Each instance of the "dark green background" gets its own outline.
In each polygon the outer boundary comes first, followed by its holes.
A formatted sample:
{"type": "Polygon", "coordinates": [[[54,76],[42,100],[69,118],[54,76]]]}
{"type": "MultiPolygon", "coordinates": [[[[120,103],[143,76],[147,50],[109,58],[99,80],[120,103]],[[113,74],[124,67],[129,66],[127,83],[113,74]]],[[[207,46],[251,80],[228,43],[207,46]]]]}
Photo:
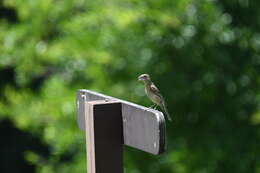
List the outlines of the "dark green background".
{"type": "Polygon", "coordinates": [[[147,106],[151,104],[144,93],[142,84],[137,81],[137,76],[143,73],[149,73],[167,101],[169,111],[174,119],[173,123],[167,123],[168,151],[160,156],[154,156],[125,146],[125,161],[124,166],[127,173],[260,173],[260,40],[260,0],[254,0],[2,0],[0,4],[0,167],[0,173],[26,172],[49,173],[85,173],[86,166],[84,133],[79,130],[76,123],[75,108],[75,94],[78,89],[83,88],[92,90],[147,106]]]}

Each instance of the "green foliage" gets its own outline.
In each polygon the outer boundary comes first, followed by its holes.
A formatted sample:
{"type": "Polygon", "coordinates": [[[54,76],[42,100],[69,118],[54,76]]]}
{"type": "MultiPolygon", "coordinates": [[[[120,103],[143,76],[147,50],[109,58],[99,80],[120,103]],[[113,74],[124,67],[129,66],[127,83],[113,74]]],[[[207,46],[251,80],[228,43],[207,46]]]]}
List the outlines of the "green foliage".
{"type": "Polygon", "coordinates": [[[161,172],[196,173],[230,172],[245,173],[260,173],[260,115],[259,111],[260,95],[260,29],[260,2],[253,0],[216,1],[210,0],[127,0],[123,1],[115,0],[107,1],[73,0],[4,0],[0,5],[1,9],[9,9],[12,13],[1,13],[0,22],[0,120],[11,119],[19,129],[27,131],[40,138],[50,149],[50,156],[46,158],[28,149],[24,154],[24,159],[36,167],[38,173],[71,172],[84,172],[86,168],[84,133],[79,131],[76,123],[75,108],[75,94],[78,89],[83,88],[93,90],[148,106],[149,102],[144,94],[142,85],[138,83],[137,76],[142,73],[149,73],[165,97],[174,121],[172,124],[167,124],[168,152],[160,156],[154,156],[126,147],[125,158],[125,166],[126,172],[134,173],[145,172],[157,173],[161,172]]]}

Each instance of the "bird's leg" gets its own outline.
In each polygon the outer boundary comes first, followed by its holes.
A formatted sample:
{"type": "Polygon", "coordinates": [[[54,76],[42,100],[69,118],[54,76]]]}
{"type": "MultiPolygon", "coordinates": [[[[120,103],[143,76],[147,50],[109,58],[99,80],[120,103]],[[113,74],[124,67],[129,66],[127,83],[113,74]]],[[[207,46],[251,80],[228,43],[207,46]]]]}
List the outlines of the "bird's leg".
{"type": "Polygon", "coordinates": [[[157,104],[154,104],[149,107],[149,108],[153,109],[156,105],[157,104]]]}

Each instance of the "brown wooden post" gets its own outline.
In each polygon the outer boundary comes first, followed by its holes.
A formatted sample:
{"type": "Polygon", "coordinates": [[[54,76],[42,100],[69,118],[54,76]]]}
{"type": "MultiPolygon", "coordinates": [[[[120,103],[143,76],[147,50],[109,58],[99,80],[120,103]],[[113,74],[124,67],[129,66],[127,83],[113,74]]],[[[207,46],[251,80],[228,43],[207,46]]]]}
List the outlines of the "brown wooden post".
{"type": "Polygon", "coordinates": [[[86,131],[87,155],[87,173],[123,173],[123,135],[122,120],[121,103],[117,101],[110,101],[101,100],[97,101],[93,101],[85,102],[85,108],[84,110],[86,126],[85,125],[86,131]]]}

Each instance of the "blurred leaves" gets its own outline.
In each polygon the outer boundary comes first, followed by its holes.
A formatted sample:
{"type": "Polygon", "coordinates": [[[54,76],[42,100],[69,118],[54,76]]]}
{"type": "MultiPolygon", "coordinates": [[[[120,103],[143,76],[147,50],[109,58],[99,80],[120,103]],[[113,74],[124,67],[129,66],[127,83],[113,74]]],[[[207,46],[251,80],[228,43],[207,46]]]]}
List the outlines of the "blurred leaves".
{"type": "Polygon", "coordinates": [[[84,172],[86,168],[84,134],[77,128],[75,113],[75,94],[78,89],[84,88],[93,90],[148,106],[150,103],[144,94],[143,89],[136,79],[140,73],[149,73],[165,97],[174,120],[174,124],[167,124],[168,152],[161,156],[154,156],[126,147],[125,158],[125,170],[130,173],[149,172],[207,173],[218,172],[259,173],[260,167],[259,152],[260,131],[259,126],[260,50],[260,15],[259,11],[260,3],[256,0],[215,1],[211,0],[163,0],[159,1],[149,0],[144,1],[134,0],[121,1],[117,0],[108,1],[68,0],[61,1],[53,0],[3,0],[0,7],[10,13],[0,13],[0,120],[7,118],[12,120],[17,128],[27,131],[43,140],[48,146],[51,152],[48,159],[43,161],[41,155],[28,149],[24,154],[24,159],[36,167],[37,172],[45,173],[60,172],[84,172]]]}

